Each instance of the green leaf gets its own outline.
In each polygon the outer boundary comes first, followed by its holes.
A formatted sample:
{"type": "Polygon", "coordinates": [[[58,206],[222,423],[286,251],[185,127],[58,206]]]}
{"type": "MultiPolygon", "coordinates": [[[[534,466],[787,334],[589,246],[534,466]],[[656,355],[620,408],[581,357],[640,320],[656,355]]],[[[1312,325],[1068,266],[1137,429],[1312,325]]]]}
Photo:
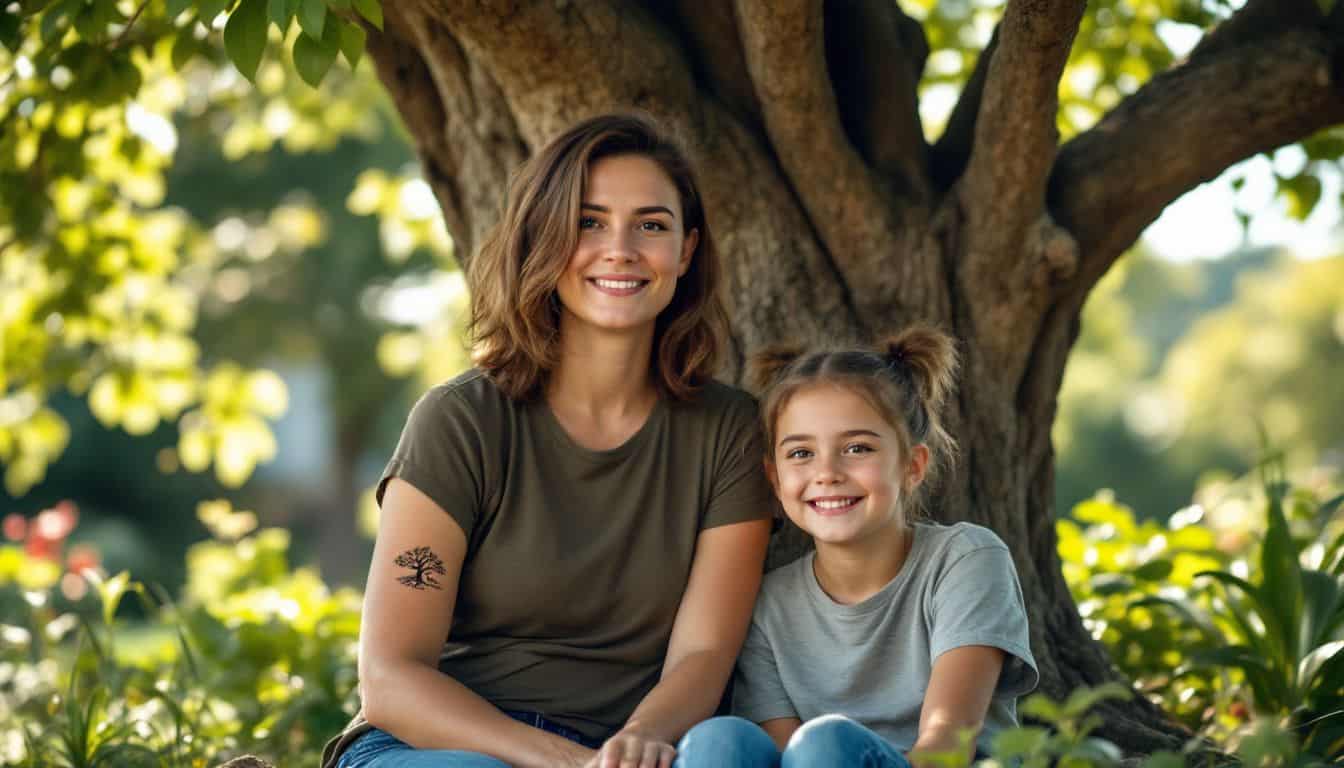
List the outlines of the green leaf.
{"type": "Polygon", "coordinates": [[[352,69],[356,67],[364,51],[366,40],[366,31],[357,24],[337,18],[341,53],[345,56],[352,69]]]}
{"type": "Polygon", "coordinates": [[[268,24],[266,0],[241,0],[228,19],[224,32],[225,50],[242,75],[250,81],[254,80],[266,44],[268,24]]]}
{"type": "Polygon", "coordinates": [[[1326,667],[1344,648],[1344,639],[1319,646],[1304,658],[1298,668],[1298,684],[1303,694],[1311,689],[1313,681],[1326,667]]]}
{"type": "Polygon", "coordinates": [[[1284,487],[1276,485],[1267,488],[1267,530],[1261,552],[1261,589],[1267,598],[1259,611],[1269,633],[1278,633],[1284,656],[1277,661],[1286,665],[1295,665],[1303,610],[1303,587],[1297,549],[1292,540],[1283,508],[1284,487]]]}
{"type": "Polygon", "coordinates": [[[1303,570],[1301,574],[1303,594],[1303,607],[1300,624],[1297,632],[1299,644],[1295,654],[1300,658],[1333,637],[1340,621],[1344,621],[1344,587],[1336,577],[1328,573],[1312,570],[1303,570]]]}
{"type": "Polygon", "coordinates": [[[21,41],[21,20],[19,15],[0,8],[0,45],[2,45],[12,53],[17,53],[21,41]]]}
{"type": "Polygon", "coordinates": [[[383,28],[383,17],[380,0],[353,0],[353,5],[357,12],[381,32],[383,28]]]}
{"type": "Polygon", "coordinates": [[[197,4],[198,19],[208,26],[218,15],[226,10],[231,4],[231,0],[200,0],[197,4]]]}
{"type": "Polygon", "coordinates": [[[293,57],[296,69],[304,81],[316,89],[334,62],[339,48],[336,38],[335,25],[328,25],[327,32],[320,41],[315,40],[305,33],[298,36],[293,46],[293,57]]]}
{"type": "Polygon", "coordinates": [[[175,37],[171,51],[171,62],[174,69],[180,72],[185,66],[199,51],[199,42],[195,39],[192,26],[189,25],[180,29],[175,37]]]}
{"type": "Polygon", "coordinates": [[[1322,15],[1329,16],[1338,0],[1317,0],[1317,4],[1321,11],[1322,15]]]}
{"type": "Polygon", "coordinates": [[[1048,743],[1050,734],[1046,728],[1034,726],[1006,729],[996,734],[993,740],[992,750],[995,757],[1002,761],[1006,761],[1038,752],[1048,743]]]}
{"type": "Polygon", "coordinates": [[[166,15],[169,20],[174,19],[193,5],[192,0],[167,0],[166,5],[166,15]]]}
{"type": "Polygon", "coordinates": [[[1163,581],[1172,573],[1174,567],[1171,559],[1159,558],[1148,562],[1133,571],[1133,575],[1139,579],[1152,582],[1163,581]]]}
{"type": "Polygon", "coordinates": [[[268,15],[271,21],[283,31],[287,31],[294,17],[298,5],[297,0],[268,0],[268,15]]]}
{"type": "Polygon", "coordinates": [[[300,0],[297,13],[301,29],[316,42],[324,38],[324,30],[327,8],[324,0],[300,0]]]}
{"type": "Polygon", "coordinates": [[[1288,179],[1281,179],[1279,185],[1280,192],[1286,197],[1288,204],[1288,215],[1299,220],[1304,220],[1311,214],[1322,195],[1323,187],[1319,178],[1304,172],[1296,176],[1288,179]]]}

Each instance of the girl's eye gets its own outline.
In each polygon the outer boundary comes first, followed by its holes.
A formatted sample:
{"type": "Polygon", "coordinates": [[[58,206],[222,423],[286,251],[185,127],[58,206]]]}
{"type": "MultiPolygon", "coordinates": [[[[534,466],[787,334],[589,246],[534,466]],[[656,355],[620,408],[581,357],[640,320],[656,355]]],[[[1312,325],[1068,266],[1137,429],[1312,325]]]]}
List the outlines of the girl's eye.
{"type": "Polygon", "coordinates": [[[661,222],[656,220],[649,220],[640,223],[640,230],[651,232],[668,231],[668,227],[661,222]]]}
{"type": "Polygon", "coordinates": [[[786,459],[794,460],[807,458],[811,456],[811,452],[807,449],[803,448],[796,448],[788,451],[785,455],[786,459]]]}
{"type": "Polygon", "coordinates": [[[875,449],[868,445],[860,443],[857,443],[846,446],[844,450],[845,453],[854,454],[871,452],[875,449]]]}
{"type": "Polygon", "coordinates": [[[580,230],[595,229],[599,224],[598,220],[591,216],[584,216],[580,218],[579,225],[580,230]]]}

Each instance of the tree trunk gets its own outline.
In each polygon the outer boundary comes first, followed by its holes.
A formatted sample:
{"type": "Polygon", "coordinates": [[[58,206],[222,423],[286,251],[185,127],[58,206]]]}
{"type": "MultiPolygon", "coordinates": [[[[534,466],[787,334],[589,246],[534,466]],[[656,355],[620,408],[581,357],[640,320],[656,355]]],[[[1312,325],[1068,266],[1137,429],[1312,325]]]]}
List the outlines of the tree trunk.
{"type": "MultiPolygon", "coordinates": [[[[1054,535],[1052,425],[1063,371],[1088,291],[1167,203],[1239,159],[1294,141],[1344,117],[1339,77],[1340,3],[1328,24],[1314,0],[1252,0],[1180,65],[1147,83],[1092,129],[1060,147],[1055,129],[1057,84],[1083,12],[1084,0],[1012,0],[941,140],[929,146],[919,125],[916,88],[928,50],[921,27],[889,0],[739,0],[735,3],[564,1],[433,2],[387,2],[385,30],[370,33],[369,50],[411,135],[462,256],[470,255],[496,218],[509,172],[534,149],[581,117],[612,109],[644,108],[675,128],[696,153],[708,215],[728,273],[734,347],[724,378],[738,380],[745,357],[770,341],[857,339],[919,319],[939,323],[959,338],[965,365],[952,424],[963,454],[935,497],[934,515],[941,520],[970,520],[994,528],[1012,548],[1030,612],[1032,643],[1045,692],[1055,697],[1117,677],[1103,649],[1086,633],[1062,577],[1054,535]]],[[[1185,735],[1144,700],[1108,710],[1103,734],[1135,754],[1179,745],[1185,735]]],[[[770,555],[776,563],[801,552],[800,536],[786,533],[770,555]]]]}

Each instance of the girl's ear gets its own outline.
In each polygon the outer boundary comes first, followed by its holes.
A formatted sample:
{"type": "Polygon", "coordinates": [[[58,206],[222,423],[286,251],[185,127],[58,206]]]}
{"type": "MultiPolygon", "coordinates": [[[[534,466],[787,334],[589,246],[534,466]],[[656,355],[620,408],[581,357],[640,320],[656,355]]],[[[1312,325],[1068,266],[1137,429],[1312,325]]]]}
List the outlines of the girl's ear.
{"type": "Polygon", "coordinates": [[[910,458],[906,468],[906,479],[907,490],[912,490],[918,487],[925,479],[930,457],[930,451],[926,444],[920,443],[912,448],[910,458]]]}

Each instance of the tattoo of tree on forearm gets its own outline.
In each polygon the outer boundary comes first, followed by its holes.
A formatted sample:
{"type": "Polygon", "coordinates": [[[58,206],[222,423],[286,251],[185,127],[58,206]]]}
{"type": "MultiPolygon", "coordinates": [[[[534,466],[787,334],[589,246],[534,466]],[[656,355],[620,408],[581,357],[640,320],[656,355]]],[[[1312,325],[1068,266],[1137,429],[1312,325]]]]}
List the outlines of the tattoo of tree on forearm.
{"type": "Polygon", "coordinates": [[[433,574],[447,574],[442,560],[427,547],[419,547],[404,552],[395,559],[395,564],[402,567],[414,569],[415,573],[410,575],[402,576],[397,579],[400,583],[418,590],[422,590],[428,587],[438,590],[442,589],[440,584],[434,580],[433,574]]]}

